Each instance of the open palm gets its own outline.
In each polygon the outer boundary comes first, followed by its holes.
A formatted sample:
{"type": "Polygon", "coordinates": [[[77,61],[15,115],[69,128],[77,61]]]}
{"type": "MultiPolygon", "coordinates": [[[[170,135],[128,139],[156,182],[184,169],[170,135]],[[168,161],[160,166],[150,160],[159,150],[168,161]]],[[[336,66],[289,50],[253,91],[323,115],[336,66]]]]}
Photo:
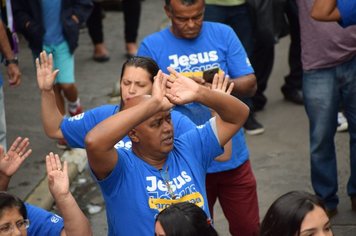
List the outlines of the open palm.
{"type": "Polygon", "coordinates": [[[29,143],[30,145],[29,140],[28,138],[24,138],[18,137],[13,143],[8,151],[5,155],[2,146],[0,149],[0,173],[8,177],[10,177],[15,174],[18,169],[19,169],[21,165],[32,152],[32,150],[28,149],[29,143]]]}
{"type": "Polygon", "coordinates": [[[57,70],[53,71],[53,58],[52,54],[47,55],[45,51],[44,51],[40,53],[40,60],[38,57],[36,60],[36,65],[37,79],[38,85],[41,90],[47,91],[52,90],[55,79],[59,71],[60,70],[57,70]]]}

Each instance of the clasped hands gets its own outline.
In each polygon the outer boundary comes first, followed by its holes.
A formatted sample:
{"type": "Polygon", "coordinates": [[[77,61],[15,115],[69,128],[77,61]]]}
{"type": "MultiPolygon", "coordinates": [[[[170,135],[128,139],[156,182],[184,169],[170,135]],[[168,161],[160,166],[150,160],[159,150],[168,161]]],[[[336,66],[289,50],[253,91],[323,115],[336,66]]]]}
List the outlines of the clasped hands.
{"type": "MultiPolygon", "coordinates": [[[[156,97],[161,102],[164,109],[169,109],[175,105],[181,105],[186,104],[192,102],[196,102],[200,93],[198,92],[202,89],[208,89],[203,85],[199,84],[192,79],[184,76],[169,66],[167,69],[170,73],[170,75],[165,74],[160,70],[156,76],[155,75],[152,93],[152,97],[156,97]]],[[[229,83],[229,79],[222,73],[215,75],[212,83],[210,89],[216,91],[224,93],[230,94],[232,90],[234,85],[233,83],[229,83]]]]}

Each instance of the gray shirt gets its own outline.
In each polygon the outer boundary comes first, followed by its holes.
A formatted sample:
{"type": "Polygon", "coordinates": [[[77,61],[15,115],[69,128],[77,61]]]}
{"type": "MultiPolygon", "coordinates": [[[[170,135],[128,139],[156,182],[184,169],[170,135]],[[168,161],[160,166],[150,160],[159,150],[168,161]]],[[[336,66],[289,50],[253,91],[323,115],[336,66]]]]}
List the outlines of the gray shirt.
{"type": "Polygon", "coordinates": [[[356,26],[352,26],[345,29],[335,22],[321,22],[313,20],[310,15],[311,8],[313,1],[311,0],[296,0],[299,8],[299,17],[301,32],[302,62],[303,66],[303,70],[307,70],[327,68],[336,66],[353,58],[356,54],[356,26]]]}

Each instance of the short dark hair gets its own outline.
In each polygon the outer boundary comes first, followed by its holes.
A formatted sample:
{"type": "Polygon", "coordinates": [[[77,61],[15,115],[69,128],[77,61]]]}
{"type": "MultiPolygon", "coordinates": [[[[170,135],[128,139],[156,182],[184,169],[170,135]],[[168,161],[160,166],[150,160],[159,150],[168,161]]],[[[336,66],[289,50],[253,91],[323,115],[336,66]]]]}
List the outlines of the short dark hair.
{"type": "Polygon", "coordinates": [[[192,203],[186,202],[182,202],[180,203],[174,204],[165,209],[158,214],[156,221],[159,221],[165,231],[166,235],[173,236],[185,235],[186,236],[217,236],[218,234],[211,224],[211,222],[208,218],[206,214],[201,208],[196,205],[192,203]]]}
{"type": "Polygon", "coordinates": [[[268,210],[261,224],[260,232],[260,236],[292,236],[299,235],[302,222],[305,216],[317,206],[320,207],[325,211],[325,207],[321,199],[315,195],[302,191],[291,191],[281,196],[276,200],[273,203],[268,210]]]}
{"type": "Polygon", "coordinates": [[[150,79],[153,84],[154,79],[153,79],[159,71],[159,67],[155,61],[151,58],[150,57],[136,56],[132,56],[134,57],[130,57],[127,61],[125,61],[122,67],[121,74],[121,78],[123,77],[126,67],[131,66],[144,69],[146,71],[150,74],[150,79]]]}
{"type": "MultiPolygon", "coordinates": [[[[180,1],[182,4],[187,6],[195,4],[198,0],[180,0],[180,1]]],[[[165,4],[167,8],[168,6],[170,9],[171,5],[171,1],[173,0],[165,0],[165,4]]]]}
{"type": "Polygon", "coordinates": [[[0,191],[0,218],[2,217],[4,212],[6,209],[17,208],[24,219],[27,219],[27,211],[25,206],[22,200],[19,198],[13,195],[3,191],[0,191]]]}

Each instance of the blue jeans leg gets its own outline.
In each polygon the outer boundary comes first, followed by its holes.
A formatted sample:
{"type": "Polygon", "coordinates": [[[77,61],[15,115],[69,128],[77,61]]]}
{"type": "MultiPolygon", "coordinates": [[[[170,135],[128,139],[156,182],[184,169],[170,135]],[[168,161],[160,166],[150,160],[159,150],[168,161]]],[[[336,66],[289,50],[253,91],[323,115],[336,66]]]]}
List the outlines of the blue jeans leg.
{"type": "Polygon", "coordinates": [[[337,192],[338,188],[337,171],[337,166],[334,139],[336,131],[339,93],[335,68],[331,69],[324,69],[308,71],[305,71],[303,75],[303,90],[305,107],[309,120],[309,124],[311,167],[311,180],[315,193],[323,199],[328,209],[332,209],[336,208],[338,201],[337,192]]]}
{"type": "Polygon", "coordinates": [[[353,197],[356,196],[356,57],[348,62],[337,68],[337,71],[341,79],[340,83],[340,87],[342,103],[344,106],[344,111],[349,125],[350,143],[350,175],[347,186],[348,195],[353,197]]]}

